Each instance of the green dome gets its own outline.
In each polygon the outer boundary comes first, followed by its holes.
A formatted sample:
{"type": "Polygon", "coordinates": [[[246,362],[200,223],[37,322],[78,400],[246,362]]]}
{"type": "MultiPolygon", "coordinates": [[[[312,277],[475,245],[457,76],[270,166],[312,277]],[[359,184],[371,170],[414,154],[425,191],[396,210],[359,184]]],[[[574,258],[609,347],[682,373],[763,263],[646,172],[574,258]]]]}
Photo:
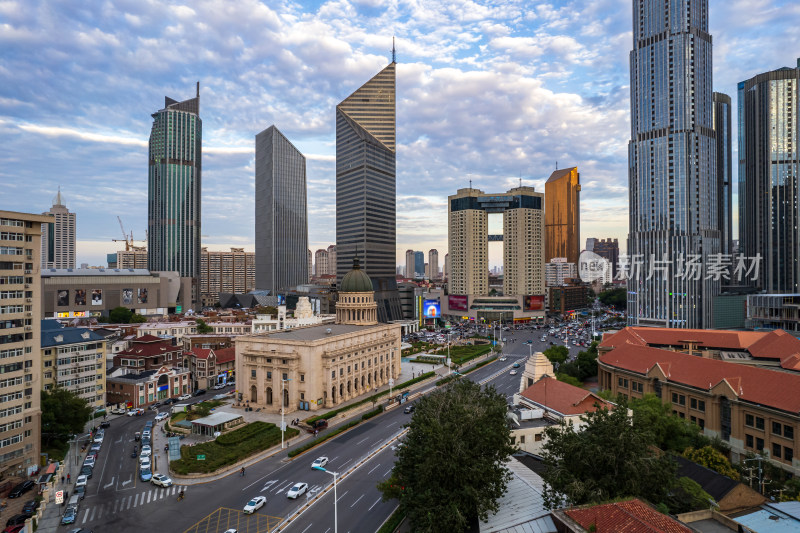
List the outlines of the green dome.
{"type": "Polygon", "coordinates": [[[365,272],[360,269],[360,265],[357,256],[353,262],[353,269],[343,277],[339,292],[346,293],[373,292],[374,290],[370,277],[365,272]]]}

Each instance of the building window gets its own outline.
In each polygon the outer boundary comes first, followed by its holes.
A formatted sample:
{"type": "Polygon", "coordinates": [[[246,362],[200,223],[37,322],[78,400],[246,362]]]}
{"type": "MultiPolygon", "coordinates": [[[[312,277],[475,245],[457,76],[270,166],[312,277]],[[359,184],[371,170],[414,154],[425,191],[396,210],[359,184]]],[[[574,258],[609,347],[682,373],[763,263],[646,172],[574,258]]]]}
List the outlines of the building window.
{"type": "Polygon", "coordinates": [[[283,373],[282,375],[282,379],[285,381],[288,380],[288,375],[287,373],[283,373]]]}
{"type": "Polygon", "coordinates": [[[747,434],[745,435],[746,439],[746,447],[751,448],[753,447],[754,443],[754,439],[752,435],[747,434]]]}
{"type": "Polygon", "coordinates": [[[793,427],[788,425],[784,425],[783,431],[785,432],[783,434],[786,439],[790,439],[793,440],[794,436],[794,429],[793,427]]]}
{"type": "Polygon", "coordinates": [[[672,392],[672,403],[678,403],[678,397],[677,393],[672,392]]]}
{"type": "Polygon", "coordinates": [[[745,417],[745,425],[749,427],[754,427],[754,416],[751,414],[746,414],[745,417]]]}
{"type": "Polygon", "coordinates": [[[304,374],[301,374],[300,377],[300,381],[303,382],[304,382],[304,374]]]}
{"type": "Polygon", "coordinates": [[[779,444],[773,443],[772,450],[772,456],[775,458],[781,458],[781,445],[779,444]]]}
{"type": "Polygon", "coordinates": [[[703,430],[705,426],[705,424],[704,419],[700,418],[698,420],[698,424],[701,430],[703,430]]]}
{"type": "Polygon", "coordinates": [[[334,379],[336,378],[336,372],[334,369],[331,373],[331,378],[334,379]]]}
{"type": "Polygon", "coordinates": [[[251,369],[251,378],[256,378],[256,371],[255,369],[251,369]]]}
{"type": "Polygon", "coordinates": [[[540,433],[538,433],[534,435],[534,438],[535,442],[540,442],[542,439],[542,434],[540,433]]]}
{"type": "Polygon", "coordinates": [[[773,421],[772,424],[772,433],[779,436],[782,434],[782,424],[778,422],[773,421]]]}
{"type": "Polygon", "coordinates": [[[523,444],[525,443],[525,436],[523,435],[521,436],[520,437],[520,443],[523,444]]]}
{"type": "Polygon", "coordinates": [[[764,440],[761,438],[756,438],[756,450],[760,451],[764,449],[764,440]]]}
{"type": "Polygon", "coordinates": [[[273,372],[269,371],[267,373],[267,379],[272,379],[272,373],[273,372]]]}
{"type": "Polygon", "coordinates": [[[787,462],[791,463],[793,459],[793,448],[786,447],[785,446],[783,450],[784,452],[784,458],[787,462]]]}
{"type": "Polygon", "coordinates": [[[764,418],[760,417],[756,417],[755,422],[755,428],[763,431],[765,427],[765,423],[764,418]]]}

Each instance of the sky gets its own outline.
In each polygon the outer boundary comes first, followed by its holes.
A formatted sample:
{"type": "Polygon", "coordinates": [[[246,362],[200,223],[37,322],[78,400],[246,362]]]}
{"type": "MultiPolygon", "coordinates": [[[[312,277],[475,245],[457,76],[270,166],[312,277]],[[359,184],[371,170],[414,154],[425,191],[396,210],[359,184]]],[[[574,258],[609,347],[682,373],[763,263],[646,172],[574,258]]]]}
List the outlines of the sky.
{"type": "MultiPolygon", "coordinates": [[[[312,251],[335,242],[335,106],[389,63],[394,35],[397,53],[397,264],[404,263],[404,251],[438,249],[441,263],[447,249],[447,196],[470,184],[486,192],[503,192],[521,183],[544,192],[544,182],[554,169],[577,165],[581,175],[581,238],[618,238],[623,249],[628,227],[627,146],[630,135],[628,58],[632,45],[632,0],[535,1],[343,0],[324,2],[200,0],[185,2],[141,0],[0,0],[0,210],[47,212],[60,186],[67,207],[77,214],[77,262],[105,266],[105,254],[121,249],[118,215],[135,239],[145,239],[147,213],[147,144],[154,112],[164,107],[164,95],[179,100],[192,98],[200,81],[200,114],[203,121],[202,228],[204,246],[217,251],[234,246],[254,250],[254,136],[274,123],[307,157],[309,244],[312,251]]],[[[789,0],[710,0],[710,31],[713,37],[714,89],[736,98],[736,82],[784,66],[795,66],[800,52],[800,3],[789,0]]],[[[501,263],[501,247],[492,247],[490,264],[501,263]]],[[[737,153],[734,127],[734,182],[737,153]]]]}

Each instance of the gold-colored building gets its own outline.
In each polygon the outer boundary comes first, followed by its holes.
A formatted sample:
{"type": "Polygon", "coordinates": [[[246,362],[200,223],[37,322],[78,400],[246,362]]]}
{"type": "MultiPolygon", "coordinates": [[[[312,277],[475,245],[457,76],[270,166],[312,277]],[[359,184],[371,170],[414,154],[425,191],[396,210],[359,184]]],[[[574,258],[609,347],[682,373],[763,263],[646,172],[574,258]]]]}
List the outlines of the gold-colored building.
{"type": "Polygon", "coordinates": [[[29,474],[39,466],[41,431],[41,412],[40,391],[42,387],[40,338],[41,294],[41,246],[42,224],[54,222],[51,216],[5,211],[0,210],[0,320],[0,359],[2,363],[2,378],[0,382],[0,477],[29,474]]]}
{"type": "Polygon", "coordinates": [[[567,262],[577,264],[580,252],[580,207],[579,194],[581,189],[580,176],[576,167],[553,171],[545,185],[545,262],[549,263],[553,258],[566,258],[567,262]]]}

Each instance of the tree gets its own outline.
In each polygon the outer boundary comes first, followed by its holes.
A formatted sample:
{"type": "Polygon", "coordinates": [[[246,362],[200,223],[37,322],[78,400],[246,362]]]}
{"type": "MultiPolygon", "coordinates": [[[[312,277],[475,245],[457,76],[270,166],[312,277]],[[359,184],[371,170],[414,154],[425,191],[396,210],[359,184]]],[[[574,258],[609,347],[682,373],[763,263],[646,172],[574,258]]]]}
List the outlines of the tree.
{"type": "Polygon", "coordinates": [[[114,324],[122,324],[141,323],[146,321],[145,317],[136,313],[129,309],[121,306],[119,306],[109,311],[108,322],[114,324]]]}
{"type": "Polygon", "coordinates": [[[696,425],[672,415],[670,407],[653,394],[647,394],[641,399],[632,399],[630,405],[633,412],[633,424],[642,431],[650,432],[653,436],[654,444],[663,450],[681,453],[688,447],[701,447],[709,444],[709,440],[701,434],[701,429],[696,425]]]}
{"type": "Polygon", "coordinates": [[[583,386],[583,382],[582,382],[577,378],[572,375],[565,373],[557,373],[556,377],[560,381],[567,383],[574,386],[581,387],[583,386]]]}
{"type": "Polygon", "coordinates": [[[623,398],[615,410],[600,409],[582,416],[583,426],[577,429],[569,422],[546,428],[543,458],[546,468],[542,476],[545,482],[543,493],[545,505],[551,509],[567,505],[576,505],[624,497],[638,497],[654,502],[661,502],[674,484],[676,465],[672,459],[654,449],[652,435],[631,424],[627,414],[627,403],[623,398]]]}
{"type": "Polygon", "coordinates": [[[579,352],[576,361],[579,373],[577,377],[582,381],[590,377],[597,376],[598,372],[597,357],[598,359],[597,341],[593,341],[587,350],[579,352]]]}
{"type": "Polygon", "coordinates": [[[559,365],[563,363],[567,360],[569,355],[568,348],[565,346],[559,345],[551,346],[546,349],[542,352],[554,365],[558,364],[559,365]]]}
{"type": "Polygon", "coordinates": [[[625,288],[617,288],[603,291],[598,295],[598,299],[604,304],[610,306],[623,310],[626,308],[627,302],[627,292],[625,288]]]}
{"type": "Polygon", "coordinates": [[[709,445],[698,449],[690,447],[685,450],[682,455],[687,459],[735,480],[740,480],[740,474],[732,466],[729,460],[721,453],[709,445]]]}
{"type": "Polygon", "coordinates": [[[57,387],[53,389],[41,391],[41,435],[43,443],[46,447],[56,443],[64,444],[73,434],[82,433],[92,413],[92,409],[85,400],[79,397],[74,393],[65,389],[57,387]]]}
{"type": "Polygon", "coordinates": [[[205,321],[201,319],[197,319],[196,324],[197,334],[208,334],[213,332],[213,328],[207,325],[205,321]]]}
{"type": "Polygon", "coordinates": [[[664,502],[667,506],[670,513],[675,514],[679,514],[703,509],[707,509],[711,506],[710,502],[714,500],[698,483],[687,477],[680,477],[665,498],[664,502]]]}
{"type": "Polygon", "coordinates": [[[398,498],[415,532],[461,532],[498,509],[497,501],[504,493],[510,475],[504,463],[514,450],[506,417],[507,409],[505,396],[499,393],[492,386],[485,388],[467,379],[458,379],[419,400],[403,444],[396,453],[397,459],[390,478],[378,485],[384,500],[398,498]]]}

